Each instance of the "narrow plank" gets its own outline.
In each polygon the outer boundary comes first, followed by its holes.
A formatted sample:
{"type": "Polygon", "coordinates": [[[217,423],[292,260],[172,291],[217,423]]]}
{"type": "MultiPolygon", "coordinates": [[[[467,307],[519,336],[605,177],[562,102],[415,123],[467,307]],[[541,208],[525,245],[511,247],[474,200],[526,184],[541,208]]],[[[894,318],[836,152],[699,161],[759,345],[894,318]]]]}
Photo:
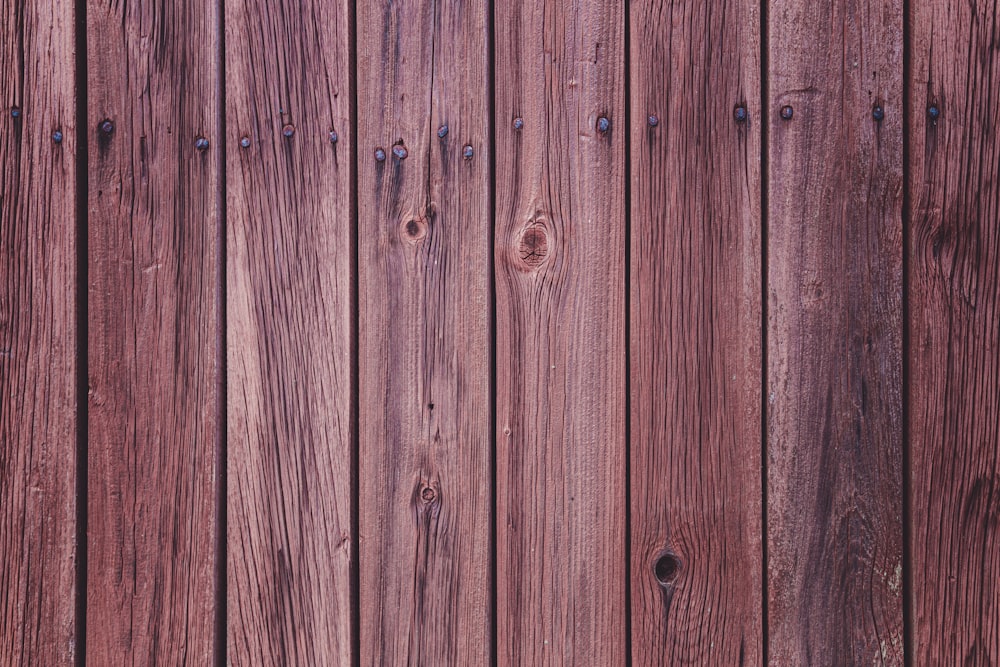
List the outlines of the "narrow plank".
{"type": "Polygon", "coordinates": [[[759,3],[736,0],[714,3],[643,0],[631,3],[631,201],[631,526],[632,656],[635,664],[759,664],[763,661],[761,534],[761,340],[760,151],[761,143],[759,3]]]}
{"type": "Polygon", "coordinates": [[[910,34],[908,172],[910,215],[908,222],[908,408],[910,449],[910,526],[911,653],[913,665],[950,664],[983,665],[1000,663],[1000,466],[1000,158],[1000,23],[1000,5],[996,2],[949,3],[937,0],[916,0],[909,5],[910,34]],[[933,107],[940,112],[935,120],[928,111],[933,107]]]}
{"type": "Polygon", "coordinates": [[[490,133],[488,99],[487,1],[477,0],[454,2],[374,0],[358,4],[359,246],[360,520],[361,664],[486,665],[490,658],[490,508],[491,504],[490,445],[490,133]],[[376,147],[385,152],[384,162],[376,160],[376,147]]]}
{"type": "Polygon", "coordinates": [[[497,617],[499,664],[624,665],[626,653],[625,563],[625,256],[624,152],[628,135],[624,107],[624,3],[619,0],[597,3],[516,0],[496,4],[496,242],[497,617]],[[607,131],[599,129],[599,118],[607,119],[607,131]]]}
{"type": "Polygon", "coordinates": [[[777,664],[902,664],[902,351],[902,221],[902,0],[815,2],[807,0],[770,0],[768,7],[768,76],[767,349],[769,660],[777,664]]]}
{"type": "Polygon", "coordinates": [[[4,171],[0,177],[0,592],[0,665],[70,665],[75,661],[76,483],[77,402],[76,319],[77,280],[76,183],[77,130],[75,121],[74,38],[75,13],[72,3],[28,2],[5,2],[0,10],[0,159],[4,171]]]}
{"type": "Polygon", "coordinates": [[[188,0],[172,2],[88,0],[89,263],[89,429],[87,647],[89,664],[209,664],[213,658],[215,601],[217,457],[220,440],[220,174],[218,17],[212,5],[188,0]],[[195,147],[199,136],[210,142],[207,151],[195,147]]]}
{"type": "Polygon", "coordinates": [[[226,3],[227,176],[228,475],[228,659],[235,665],[351,665],[352,478],[352,323],[353,256],[350,34],[349,2],[298,0],[277,5],[266,0],[236,0],[226,3]]]}

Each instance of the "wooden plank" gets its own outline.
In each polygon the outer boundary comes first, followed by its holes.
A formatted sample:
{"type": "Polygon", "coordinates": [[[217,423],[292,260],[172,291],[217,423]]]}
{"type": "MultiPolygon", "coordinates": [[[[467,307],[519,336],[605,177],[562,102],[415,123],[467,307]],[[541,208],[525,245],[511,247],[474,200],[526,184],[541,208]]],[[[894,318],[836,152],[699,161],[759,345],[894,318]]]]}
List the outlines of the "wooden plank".
{"type": "Polygon", "coordinates": [[[908,420],[910,447],[910,528],[911,652],[913,664],[1000,664],[1000,528],[1000,461],[1000,179],[1000,49],[997,2],[949,3],[937,0],[917,0],[909,4],[911,35],[909,82],[908,178],[910,213],[908,221],[908,420]]]}
{"type": "Polygon", "coordinates": [[[212,5],[191,0],[173,2],[88,0],[89,261],[89,425],[87,657],[90,664],[209,664],[213,658],[215,605],[217,457],[220,440],[221,329],[220,194],[219,20],[212,5]],[[208,139],[208,149],[198,149],[197,138],[208,139]]]}
{"type": "Polygon", "coordinates": [[[643,0],[630,4],[631,18],[631,344],[631,528],[632,656],[635,664],[759,664],[763,661],[761,531],[761,342],[760,149],[761,143],[759,3],[741,0],[716,3],[643,0]]]}
{"type": "Polygon", "coordinates": [[[496,173],[497,543],[498,648],[500,665],[568,664],[619,665],[626,661],[625,562],[625,258],[624,148],[628,137],[624,106],[624,2],[556,3],[543,0],[517,0],[496,5],[496,173]],[[606,132],[599,129],[600,118],[608,120],[606,132]]]}
{"type": "Polygon", "coordinates": [[[399,2],[380,0],[358,4],[359,191],[360,575],[360,664],[486,665],[490,657],[490,508],[491,504],[490,445],[490,133],[488,99],[487,4],[484,0],[399,2]],[[385,152],[385,161],[376,160],[376,148],[385,152]]]}
{"type": "Polygon", "coordinates": [[[0,343],[0,645],[0,665],[70,665],[75,661],[76,506],[77,380],[76,313],[77,285],[76,178],[77,131],[75,118],[74,41],[74,4],[30,0],[4,3],[0,11],[0,143],[0,343]]]}
{"type": "Polygon", "coordinates": [[[228,290],[228,536],[229,660],[234,664],[350,665],[352,660],[351,575],[352,549],[352,331],[353,249],[351,84],[349,3],[300,0],[277,6],[265,0],[237,0],[226,3],[228,290]]]}
{"type": "Polygon", "coordinates": [[[901,0],[816,2],[808,0],[771,0],[768,6],[768,201],[767,224],[768,602],[769,659],[776,664],[902,664],[902,403],[901,399],[902,28],[901,0]]]}

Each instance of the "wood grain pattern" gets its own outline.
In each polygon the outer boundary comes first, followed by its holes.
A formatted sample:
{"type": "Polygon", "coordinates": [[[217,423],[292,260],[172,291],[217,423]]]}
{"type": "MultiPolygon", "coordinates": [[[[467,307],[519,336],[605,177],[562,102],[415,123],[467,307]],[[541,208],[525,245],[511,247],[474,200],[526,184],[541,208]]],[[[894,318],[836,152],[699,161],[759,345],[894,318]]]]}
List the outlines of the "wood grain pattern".
{"type": "Polygon", "coordinates": [[[908,404],[910,453],[912,635],[910,644],[913,665],[986,665],[1000,663],[1000,357],[1000,80],[1000,5],[996,2],[958,3],[918,0],[910,3],[911,57],[909,88],[909,190],[910,212],[908,240],[909,360],[908,404]],[[927,113],[932,105],[941,111],[935,122],[927,113]]]}
{"type": "Polygon", "coordinates": [[[228,483],[229,661],[234,665],[351,665],[351,633],[352,487],[352,341],[353,237],[351,121],[350,20],[348,3],[298,0],[277,6],[263,0],[239,0],[226,3],[228,282],[228,483]]]}
{"type": "Polygon", "coordinates": [[[359,242],[360,521],[361,665],[486,665],[490,655],[490,312],[490,159],[487,63],[487,3],[483,0],[398,2],[375,0],[358,4],[359,242]],[[377,146],[386,152],[384,162],[374,158],[377,146]],[[446,124],[449,132],[440,138],[438,129],[446,124]]]}
{"type": "Polygon", "coordinates": [[[715,3],[644,0],[631,3],[631,168],[633,173],[631,203],[631,528],[632,654],[635,665],[760,664],[763,659],[761,564],[761,414],[760,78],[759,3],[742,0],[715,3]],[[737,120],[737,106],[747,115],[737,120]]]}
{"type": "Polygon", "coordinates": [[[776,664],[902,664],[902,483],[901,318],[902,94],[902,16],[900,0],[870,3],[857,0],[817,3],[806,0],[772,0],[768,6],[768,206],[767,331],[769,659],[776,664]],[[883,121],[872,117],[876,104],[884,109],[883,121]],[[790,121],[780,114],[785,105],[793,109],[790,121]]]}
{"type": "Polygon", "coordinates": [[[625,663],[625,364],[624,151],[628,136],[624,108],[624,2],[593,3],[516,0],[495,6],[497,159],[496,176],[497,514],[498,656],[500,665],[612,665],[625,663]],[[601,116],[609,121],[606,133],[597,128],[601,116]]]}
{"type": "Polygon", "coordinates": [[[0,260],[0,665],[71,665],[75,658],[76,496],[77,391],[76,302],[77,295],[76,168],[77,137],[75,106],[73,4],[33,0],[3,3],[0,9],[0,260]],[[61,143],[53,140],[54,132],[61,132],[61,143]]]}
{"type": "Polygon", "coordinates": [[[220,195],[219,18],[210,4],[188,0],[174,2],[89,0],[88,4],[89,260],[89,450],[87,644],[89,664],[209,664],[213,657],[215,604],[217,456],[220,443],[221,330],[220,195]],[[203,152],[195,148],[198,136],[208,139],[212,146],[203,152]]]}

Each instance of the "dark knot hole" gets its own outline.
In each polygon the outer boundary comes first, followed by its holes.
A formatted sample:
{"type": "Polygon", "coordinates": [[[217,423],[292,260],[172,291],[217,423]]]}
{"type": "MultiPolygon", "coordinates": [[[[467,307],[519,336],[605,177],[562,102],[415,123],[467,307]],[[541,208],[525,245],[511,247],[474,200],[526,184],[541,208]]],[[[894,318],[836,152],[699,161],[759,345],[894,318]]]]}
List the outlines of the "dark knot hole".
{"type": "Polygon", "coordinates": [[[654,566],[654,573],[659,583],[664,586],[672,584],[676,579],[680,569],[680,561],[674,554],[663,554],[656,562],[654,566]]]}

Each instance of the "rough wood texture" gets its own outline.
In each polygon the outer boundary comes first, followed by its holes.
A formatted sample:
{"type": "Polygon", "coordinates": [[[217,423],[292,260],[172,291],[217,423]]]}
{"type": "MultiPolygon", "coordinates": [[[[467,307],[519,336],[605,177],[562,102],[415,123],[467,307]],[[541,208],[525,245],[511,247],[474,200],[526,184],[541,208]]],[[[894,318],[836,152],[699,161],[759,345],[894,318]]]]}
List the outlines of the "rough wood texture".
{"type": "Polygon", "coordinates": [[[495,6],[497,161],[496,185],[497,453],[497,520],[498,649],[500,665],[616,665],[625,663],[625,368],[624,149],[628,136],[624,108],[624,2],[591,3],[515,0],[495,6]],[[597,127],[602,116],[609,120],[606,133],[597,127]]]}
{"type": "Polygon", "coordinates": [[[908,404],[910,452],[912,639],[911,652],[913,665],[987,665],[1000,663],[1000,462],[1000,139],[1000,44],[997,2],[961,3],[915,0],[910,5],[912,63],[909,72],[909,189],[910,213],[908,238],[909,360],[908,404]],[[936,123],[927,113],[932,105],[941,111],[936,123]]]}
{"type": "Polygon", "coordinates": [[[88,5],[89,259],[89,353],[90,359],[87,638],[88,664],[209,664],[213,656],[215,606],[217,453],[220,442],[220,174],[218,18],[210,5],[192,0],[174,2],[90,0],[88,5]],[[207,137],[212,146],[203,152],[196,149],[196,137],[207,137]]]}
{"type": "Polygon", "coordinates": [[[768,114],[769,124],[767,328],[769,659],[775,664],[902,664],[902,420],[901,393],[902,17],[900,0],[871,3],[855,0],[818,3],[807,0],[772,0],[768,7],[768,114]],[[884,109],[883,121],[872,117],[876,104],[884,109]],[[793,109],[790,121],[780,115],[785,105],[793,109]]]}
{"type": "Polygon", "coordinates": [[[0,294],[0,665],[71,665],[75,657],[75,612],[76,540],[75,457],[77,437],[76,354],[76,151],[73,4],[31,0],[24,2],[5,2],[0,10],[0,294]],[[63,135],[60,144],[52,138],[56,131],[63,135]]]}
{"type": "Polygon", "coordinates": [[[643,0],[631,3],[631,166],[633,173],[631,201],[631,528],[632,654],[635,665],[722,664],[761,664],[763,657],[761,578],[761,429],[760,82],[759,3],[735,0],[716,3],[643,0]],[[736,107],[746,114],[737,120],[736,107]]]}
{"type": "Polygon", "coordinates": [[[226,3],[227,98],[228,298],[228,482],[229,660],[235,665],[351,665],[352,466],[352,250],[350,18],[347,1],[298,0],[278,6],[264,0],[237,0],[226,3]]]}
{"type": "Polygon", "coordinates": [[[358,4],[359,192],[360,524],[361,664],[486,665],[490,655],[490,311],[490,162],[487,57],[487,3],[483,0],[451,2],[375,0],[358,4]],[[385,161],[376,161],[375,148],[385,150],[385,161]],[[471,146],[472,156],[463,158],[464,146],[471,146]]]}

